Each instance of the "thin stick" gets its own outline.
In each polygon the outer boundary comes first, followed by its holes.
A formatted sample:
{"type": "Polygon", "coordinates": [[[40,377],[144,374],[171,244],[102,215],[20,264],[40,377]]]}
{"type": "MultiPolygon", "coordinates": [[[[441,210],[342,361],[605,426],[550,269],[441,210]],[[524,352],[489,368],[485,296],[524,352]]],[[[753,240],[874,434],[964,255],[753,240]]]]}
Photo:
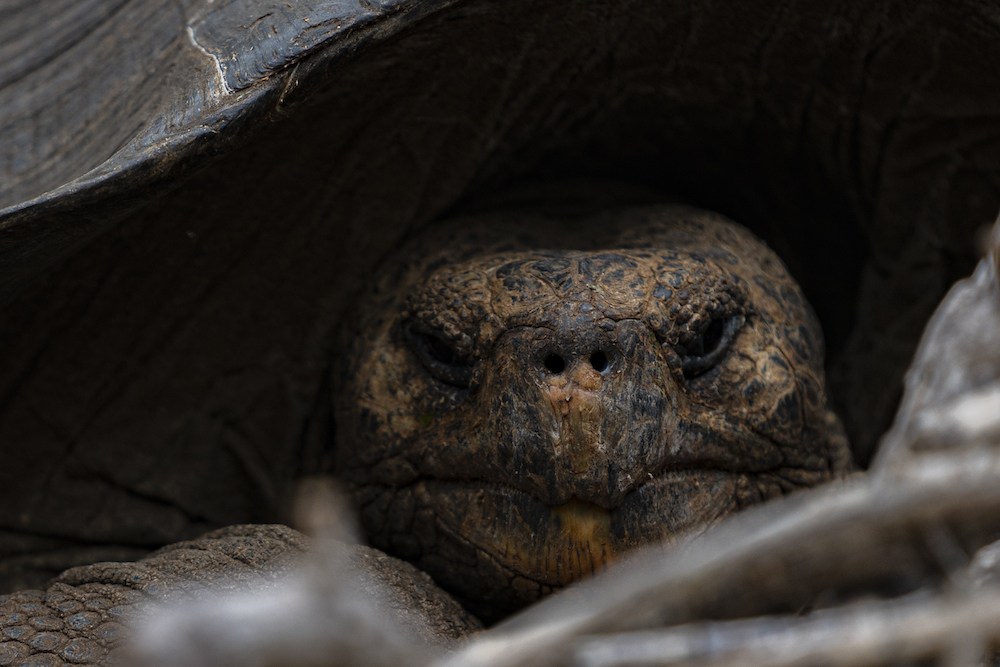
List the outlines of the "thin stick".
{"type": "Polygon", "coordinates": [[[727,622],[690,624],[663,630],[621,634],[586,640],[575,651],[577,667],[645,667],[696,664],[700,667],[792,667],[821,664],[831,667],[854,667],[943,656],[969,663],[969,659],[982,659],[984,640],[1000,640],[1000,591],[991,588],[963,597],[916,594],[900,600],[854,604],[814,613],[804,617],[769,617],[727,622]]]}

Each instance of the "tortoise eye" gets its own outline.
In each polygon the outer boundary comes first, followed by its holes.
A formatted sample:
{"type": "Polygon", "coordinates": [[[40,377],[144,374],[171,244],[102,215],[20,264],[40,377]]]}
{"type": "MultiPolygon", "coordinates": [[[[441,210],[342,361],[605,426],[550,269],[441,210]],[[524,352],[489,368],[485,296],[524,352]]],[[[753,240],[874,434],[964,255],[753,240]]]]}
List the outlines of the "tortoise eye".
{"type": "Polygon", "coordinates": [[[744,316],[740,315],[713,318],[698,336],[684,346],[678,346],[677,351],[682,361],[682,370],[685,377],[690,378],[703,374],[717,364],[723,357],[735,335],[745,322],[744,316]]]}
{"type": "Polygon", "coordinates": [[[405,326],[404,331],[405,336],[412,346],[416,354],[429,373],[437,379],[447,384],[462,388],[470,387],[473,371],[473,364],[472,360],[462,357],[454,347],[439,333],[414,329],[412,326],[405,326]]]}

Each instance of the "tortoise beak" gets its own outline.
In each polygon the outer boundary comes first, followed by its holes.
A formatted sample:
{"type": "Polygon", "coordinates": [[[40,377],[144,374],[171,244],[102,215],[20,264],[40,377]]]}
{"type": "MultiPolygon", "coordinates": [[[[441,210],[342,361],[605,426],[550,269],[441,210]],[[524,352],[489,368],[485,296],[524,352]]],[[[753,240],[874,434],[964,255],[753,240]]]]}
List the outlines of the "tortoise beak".
{"type": "Polygon", "coordinates": [[[550,518],[551,528],[549,533],[558,537],[553,546],[546,554],[546,570],[563,586],[602,570],[614,558],[614,544],[611,534],[611,518],[609,510],[573,497],[568,503],[552,508],[550,518]]]}

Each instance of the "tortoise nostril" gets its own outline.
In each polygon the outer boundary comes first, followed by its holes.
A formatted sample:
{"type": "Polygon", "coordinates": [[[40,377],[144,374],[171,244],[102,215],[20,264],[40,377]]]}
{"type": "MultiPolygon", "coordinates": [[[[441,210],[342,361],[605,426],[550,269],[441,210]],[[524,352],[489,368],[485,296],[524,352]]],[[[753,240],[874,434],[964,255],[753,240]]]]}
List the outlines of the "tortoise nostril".
{"type": "Polygon", "coordinates": [[[594,369],[600,373],[602,373],[607,370],[609,363],[606,355],[603,351],[599,351],[592,354],[590,358],[590,363],[594,369]]]}
{"type": "Polygon", "coordinates": [[[550,354],[545,358],[543,363],[549,371],[555,374],[561,373],[565,368],[565,362],[563,358],[555,354],[550,354]]]}

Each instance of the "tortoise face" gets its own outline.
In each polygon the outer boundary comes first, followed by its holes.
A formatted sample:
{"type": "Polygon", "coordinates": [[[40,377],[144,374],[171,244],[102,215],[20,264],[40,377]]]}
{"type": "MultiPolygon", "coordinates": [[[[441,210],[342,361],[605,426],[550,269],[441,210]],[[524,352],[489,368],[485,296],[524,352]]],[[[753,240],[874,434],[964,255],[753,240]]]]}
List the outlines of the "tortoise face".
{"type": "Polygon", "coordinates": [[[361,509],[362,523],[373,545],[416,563],[475,610],[489,617],[506,613],[598,569],[627,549],[709,524],[742,507],[830,478],[846,465],[847,448],[825,406],[821,330],[798,289],[774,254],[745,230],[713,214],[672,206],[610,212],[567,226],[538,220],[487,218],[462,220],[417,243],[391,263],[381,285],[363,300],[358,332],[338,376],[339,466],[361,509]],[[584,250],[526,250],[564,245],[567,237],[608,248],[584,250]],[[505,241],[497,229],[502,222],[515,242],[505,241]]]}

